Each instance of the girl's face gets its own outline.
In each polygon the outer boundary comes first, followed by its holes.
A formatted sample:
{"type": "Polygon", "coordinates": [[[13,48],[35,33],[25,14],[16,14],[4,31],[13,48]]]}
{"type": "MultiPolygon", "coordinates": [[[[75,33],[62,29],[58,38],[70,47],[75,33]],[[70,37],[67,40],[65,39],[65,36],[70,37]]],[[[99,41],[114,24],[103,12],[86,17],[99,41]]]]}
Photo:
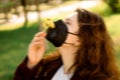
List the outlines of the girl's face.
{"type": "MultiPolygon", "coordinates": [[[[77,13],[75,12],[73,13],[66,18],[65,17],[64,21],[68,28],[68,31],[75,34],[78,34],[79,27],[77,17],[77,13]]],[[[77,45],[79,45],[80,44],[79,39],[77,35],[73,35],[68,33],[68,34],[67,38],[65,42],[67,43],[71,43],[77,45]]],[[[63,45],[67,45],[69,44],[65,44],[63,45]]]]}

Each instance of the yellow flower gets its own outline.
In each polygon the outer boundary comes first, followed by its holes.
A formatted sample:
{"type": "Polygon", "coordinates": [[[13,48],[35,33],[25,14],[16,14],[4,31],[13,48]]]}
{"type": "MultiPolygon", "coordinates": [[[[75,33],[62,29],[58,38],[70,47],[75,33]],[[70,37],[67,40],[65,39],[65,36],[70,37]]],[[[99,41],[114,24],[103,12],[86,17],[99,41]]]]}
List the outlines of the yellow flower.
{"type": "Polygon", "coordinates": [[[55,26],[54,22],[50,19],[46,19],[43,23],[43,28],[47,29],[50,28],[55,28],[55,26]]]}

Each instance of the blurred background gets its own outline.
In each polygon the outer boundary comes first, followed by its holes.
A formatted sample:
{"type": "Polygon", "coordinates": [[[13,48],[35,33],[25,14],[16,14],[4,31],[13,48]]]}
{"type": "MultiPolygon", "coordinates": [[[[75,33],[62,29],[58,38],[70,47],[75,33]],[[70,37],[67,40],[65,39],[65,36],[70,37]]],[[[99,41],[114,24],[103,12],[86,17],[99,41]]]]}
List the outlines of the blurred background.
{"type": "MultiPolygon", "coordinates": [[[[54,20],[66,18],[65,17],[72,12],[74,12],[76,8],[83,8],[89,10],[98,14],[102,16],[104,20],[108,30],[114,42],[115,56],[117,62],[116,62],[120,70],[120,67],[120,22],[120,0],[0,0],[0,80],[12,80],[14,72],[16,68],[22,61],[26,55],[27,53],[28,46],[32,39],[35,34],[36,33],[40,31],[42,21],[46,18],[50,18],[54,20]]],[[[55,47],[51,44],[48,41],[48,45],[46,53],[49,54],[55,50],[55,47]]]]}

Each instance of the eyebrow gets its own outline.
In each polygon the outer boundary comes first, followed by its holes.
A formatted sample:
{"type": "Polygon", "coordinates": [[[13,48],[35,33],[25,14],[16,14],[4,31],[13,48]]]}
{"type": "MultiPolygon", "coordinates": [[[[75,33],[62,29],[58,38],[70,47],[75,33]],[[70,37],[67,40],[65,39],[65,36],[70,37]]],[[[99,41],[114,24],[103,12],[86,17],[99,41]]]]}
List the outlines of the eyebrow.
{"type": "Polygon", "coordinates": [[[70,21],[72,20],[68,18],[65,20],[70,21]]]}

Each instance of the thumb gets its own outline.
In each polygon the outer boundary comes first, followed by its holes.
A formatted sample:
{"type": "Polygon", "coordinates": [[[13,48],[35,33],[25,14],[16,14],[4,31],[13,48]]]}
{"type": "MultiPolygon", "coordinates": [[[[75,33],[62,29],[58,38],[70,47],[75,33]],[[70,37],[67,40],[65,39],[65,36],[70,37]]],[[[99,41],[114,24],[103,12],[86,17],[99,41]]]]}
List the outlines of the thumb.
{"type": "Polygon", "coordinates": [[[44,37],[46,37],[47,33],[43,31],[42,33],[41,31],[41,35],[44,37]]]}

